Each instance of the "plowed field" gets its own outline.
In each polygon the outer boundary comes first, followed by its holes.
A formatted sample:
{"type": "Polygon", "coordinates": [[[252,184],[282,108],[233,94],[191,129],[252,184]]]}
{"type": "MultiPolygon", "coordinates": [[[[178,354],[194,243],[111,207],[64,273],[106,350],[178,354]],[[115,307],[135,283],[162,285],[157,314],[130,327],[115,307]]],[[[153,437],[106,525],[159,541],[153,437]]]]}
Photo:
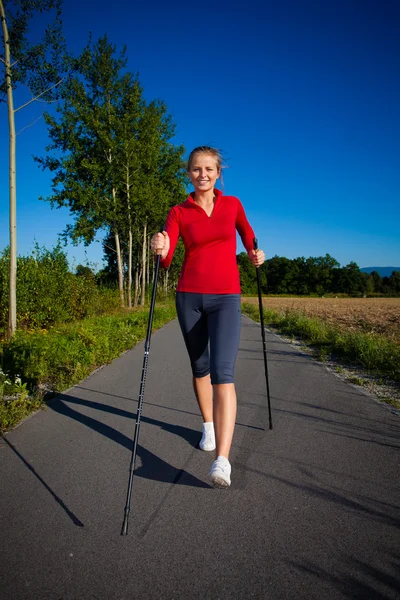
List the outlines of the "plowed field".
{"type": "MultiPolygon", "coordinates": [[[[299,311],[310,317],[315,317],[346,330],[380,333],[386,337],[400,343],[400,298],[365,298],[361,299],[345,298],[284,298],[272,297],[263,299],[263,306],[267,309],[272,309],[282,313],[289,311],[299,311]]],[[[243,302],[258,303],[258,298],[242,298],[243,302]]]]}

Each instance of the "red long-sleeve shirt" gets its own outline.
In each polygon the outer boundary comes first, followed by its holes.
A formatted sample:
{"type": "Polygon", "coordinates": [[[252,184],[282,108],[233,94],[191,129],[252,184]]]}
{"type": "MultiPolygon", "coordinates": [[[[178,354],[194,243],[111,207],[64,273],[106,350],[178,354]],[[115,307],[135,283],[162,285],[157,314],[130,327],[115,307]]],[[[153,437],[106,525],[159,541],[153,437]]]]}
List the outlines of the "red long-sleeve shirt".
{"type": "Polygon", "coordinates": [[[161,267],[169,267],[180,235],[183,239],[185,250],[185,256],[176,291],[185,292],[220,294],[235,294],[240,293],[240,280],[236,257],[236,229],[240,235],[244,246],[248,252],[253,248],[254,232],[247,220],[243,207],[238,198],[231,196],[224,196],[220,190],[215,190],[216,196],[213,211],[210,218],[202,207],[197,205],[191,196],[183,203],[172,208],[167,216],[166,229],[170,238],[170,249],[165,259],[160,262],[161,267]]]}

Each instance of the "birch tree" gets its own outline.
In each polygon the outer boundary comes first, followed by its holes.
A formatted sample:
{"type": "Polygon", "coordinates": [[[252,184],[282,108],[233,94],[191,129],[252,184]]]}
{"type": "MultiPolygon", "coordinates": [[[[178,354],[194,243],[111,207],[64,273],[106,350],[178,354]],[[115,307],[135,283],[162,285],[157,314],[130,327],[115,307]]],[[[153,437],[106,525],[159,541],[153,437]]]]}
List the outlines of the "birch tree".
{"type": "Polygon", "coordinates": [[[117,122],[120,128],[115,132],[118,143],[118,159],[115,164],[119,177],[118,193],[124,216],[121,233],[127,253],[126,257],[127,269],[127,290],[128,307],[132,306],[132,285],[135,281],[133,304],[145,304],[146,288],[149,284],[149,240],[155,229],[159,229],[164,222],[169,207],[183,200],[185,196],[184,187],[183,147],[172,144],[171,139],[175,132],[175,128],[163,102],[154,101],[147,104],[143,99],[143,92],[138,80],[128,73],[122,77],[120,108],[120,114],[117,122]]]}
{"type": "Polygon", "coordinates": [[[74,223],[67,226],[63,234],[64,240],[71,239],[74,244],[82,241],[89,246],[99,230],[110,230],[114,237],[118,269],[118,277],[121,307],[124,306],[124,274],[120,238],[125,219],[120,202],[119,185],[116,166],[119,159],[119,146],[117,137],[121,88],[121,71],[126,65],[125,49],[117,57],[115,48],[104,35],[95,45],[90,43],[78,59],[76,73],[62,90],[62,104],[58,105],[56,117],[44,114],[51,142],[47,149],[48,154],[43,158],[35,157],[39,164],[53,173],[52,186],[52,195],[44,199],[50,202],[52,207],[68,206],[74,217],[74,223]]]}
{"type": "Polygon", "coordinates": [[[183,161],[184,146],[175,146],[172,142],[176,128],[164,102],[160,101],[151,101],[145,108],[139,124],[138,138],[140,146],[141,165],[140,178],[138,182],[137,195],[138,199],[137,208],[142,226],[142,259],[141,272],[142,276],[141,295],[140,302],[143,306],[145,301],[147,231],[151,235],[165,225],[165,220],[170,207],[183,201],[186,196],[185,188],[186,176],[183,161]]]}
{"type": "Polygon", "coordinates": [[[116,49],[104,35],[94,46],[89,45],[78,61],[77,71],[62,92],[63,103],[57,109],[58,116],[45,115],[51,141],[46,157],[36,159],[44,169],[48,169],[53,173],[51,197],[45,198],[54,206],[67,206],[75,217],[74,223],[65,229],[64,238],[91,244],[97,231],[102,230],[113,235],[113,243],[108,236],[107,245],[115,251],[121,302],[124,306],[124,279],[127,275],[128,306],[132,304],[131,291],[133,280],[135,284],[134,304],[139,301],[144,305],[147,279],[147,249],[149,236],[164,223],[169,207],[183,200],[185,196],[184,188],[183,147],[172,144],[175,128],[163,102],[157,101],[146,103],[137,77],[124,70],[126,66],[125,51],[115,57],[116,49]]]}
{"type": "Polygon", "coordinates": [[[65,59],[66,53],[61,28],[61,0],[0,0],[0,14],[3,52],[0,52],[0,66],[3,70],[0,74],[0,101],[6,103],[7,107],[9,134],[9,218],[10,240],[9,303],[8,338],[12,337],[16,330],[16,313],[17,239],[16,207],[17,203],[16,184],[16,113],[33,102],[40,100],[48,101],[54,99],[57,92],[57,87],[62,80],[66,65],[65,59]],[[41,42],[32,44],[29,29],[32,19],[40,13],[50,13],[55,15],[53,20],[46,27],[41,42]],[[27,86],[32,98],[16,107],[14,93],[19,84],[27,86]]]}
{"type": "Polygon", "coordinates": [[[119,124],[119,128],[116,135],[119,145],[117,169],[120,174],[119,180],[120,184],[119,190],[121,197],[121,204],[124,208],[127,232],[124,233],[128,240],[127,283],[127,306],[132,308],[132,291],[134,260],[134,232],[137,226],[137,212],[136,208],[137,196],[136,191],[141,169],[140,156],[140,147],[138,139],[138,131],[145,104],[142,95],[142,89],[137,78],[128,73],[123,76],[122,81],[119,124]]]}

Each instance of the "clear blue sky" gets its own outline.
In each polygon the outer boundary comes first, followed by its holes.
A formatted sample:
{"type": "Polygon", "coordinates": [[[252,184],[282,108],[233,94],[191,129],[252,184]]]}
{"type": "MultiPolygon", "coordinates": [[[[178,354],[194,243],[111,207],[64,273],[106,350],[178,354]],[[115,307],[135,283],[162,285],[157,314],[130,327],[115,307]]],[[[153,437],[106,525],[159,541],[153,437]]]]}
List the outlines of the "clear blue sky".
{"type": "MultiPolygon", "coordinates": [[[[400,266],[400,3],[396,0],[286,0],[241,2],[222,0],[213,3],[184,1],[131,3],[115,0],[112,4],[93,0],[71,0],[64,5],[64,25],[68,44],[77,52],[84,46],[90,29],[96,39],[105,32],[118,47],[127,44],[130,70],[138,72],[147,99],[163,98],[177,126],[176,143],[183,143],[189,151],[196,145],[209,144],[221,148],[226,156],[225,192],[240,197],[266,256],[319,256],[329,253],[343,265],[353,260],[361,266],[400,266]]],[[[50,193],[50,174],[41,172],[32,160],[32,154],[43,155],[47,140],[43,118],[18,135],[18,253],[27,255],[35,241],[49,248],[55,244],[59,234],[71,220],[67,210],[51,210],[49,205],[37,199],[50,193]]],[[[6,106],[0,104],[0,250],[8,243],[8,159],[6,106]]],[[[17,113],[17,132],[39,116],[45,106],[41,103],[17,113]]],[[[101,268],[102,251],[100,243],[94,243],[86,250],[87,259],[101,268]]],[[[77,263],[85,261],[84,249],[68,247],[68,256],[77,263]]],[[[30,98],[26,91],[16,95],[19,102],[30,98]]]]}

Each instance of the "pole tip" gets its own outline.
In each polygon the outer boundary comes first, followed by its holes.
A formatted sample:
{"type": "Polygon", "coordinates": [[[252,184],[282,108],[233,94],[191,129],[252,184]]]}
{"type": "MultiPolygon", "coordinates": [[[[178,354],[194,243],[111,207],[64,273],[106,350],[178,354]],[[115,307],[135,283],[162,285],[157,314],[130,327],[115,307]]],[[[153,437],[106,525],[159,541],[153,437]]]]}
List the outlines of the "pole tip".
{"type": "Polygon", "coordinates": [[[124,521],[121,532],[121,536],[126,536],[128,533],[128,524],[127,520],[124,520],[124,521]]]}

